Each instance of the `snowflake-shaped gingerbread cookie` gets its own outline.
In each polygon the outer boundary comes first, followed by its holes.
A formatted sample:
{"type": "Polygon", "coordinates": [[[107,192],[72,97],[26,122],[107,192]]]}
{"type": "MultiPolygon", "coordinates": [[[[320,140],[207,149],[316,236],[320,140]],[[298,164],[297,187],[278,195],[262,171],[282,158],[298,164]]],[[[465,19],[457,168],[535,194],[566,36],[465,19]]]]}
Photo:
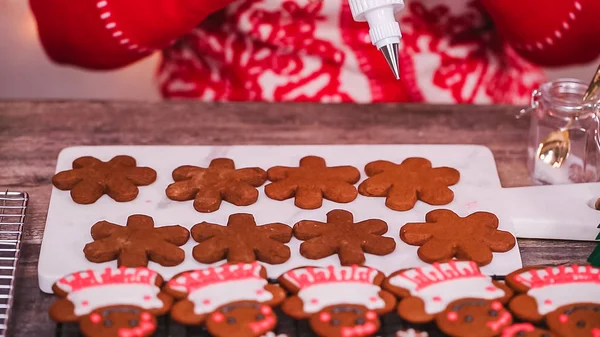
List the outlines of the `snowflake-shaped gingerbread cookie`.
{"type": "Polygon", "coordinates": [[[377,255],[387,255],[394,251],[396,246],[394,238],[381,236],[389,230],[385,221],[377,219],[368,219],[354,224],[353,214],[344,210],[332,210],[327,215],[327,223],[310,220],[304,220],[295,224],[293,231],[296,238],[305,241],[300,246],[300,254],[309,259],[321,259],[334,254],[338,254],[341,264],[345,266],[356,264],[360,265],[365,262],[365,253],[377,255]]]}
{"type": "Polygon", "coordinates": [[[386,206],[391,209],[399,211],[404,211],[412,209],[418,200],[434,205],[442,205],[450,203],[454,197],[453,191],[447,187],[459,182],[460,175],[457,170],[447,167],[439,167],[433,168],[429,160],[422,158],[409,158],[398,164],[381,160],[372,162],[366,165],[365,172],[370,177],[359,185],[359,193],[365,196],[374,197],[386,197],[386,206]]]}
{"type": "Polygon", "coordinates": [[[477,212],[463,218],[449,210],[439,209],[426,213],[426,223],[410,223],[403,226],[400,231],[400,239],[410,245],[420,246],[417,252],[420,259],[428,263],[448,261],[454,257],[466,260],[471,260],[482,266],[489,264],[492,260],[493,252],[507,252],[515,246],[515,237],[509,232],[498,230],[499,219],[493,214],[486,212],[477,212]]]}
{"type": "Polygon", "coordinates": [[[274,181],[265,186],[265,194],[272,199],[279,200],[283,200],[295,198],[295,205],[300,208],[305,209],[316,209],[322,206],[323,199],[329,200],[340,203],[347,203],[356,199],[358,193],[354,185],[360,178],[360,172],[355,167],[349,166],[327,167],[325,160],[323,158],[314,156],[308,156],[301,159],[299,167],[288,167],[278,166],[270,168],[267,172],[269,180],[274,181]]]}
{"type": "Polygon", "coordinates": [[[51,179],[54,186],[61,190],[69,190],[73,201],[79,204],[91,204],[97,201],[102,195],[106,194],[117,202],[127,202],[135,199],[139,193],[138,186],[145,186],[153,183],[156,179],[156,171],[147,167],[137,167],[135,159],[129,156],[116,156],[107,162],[105,162],[93,157],[87,156],[76,159],[73,163],[71,170],[62,171],[58,173],[51,179]]]}
{"type": "Polygon", "coordinates": [[[226,226],[203,222],[192,227],[191,232],[192,238],[200,243],[193,250],[193,256],[198,262],[210,264],[225,259],[230,263],[250,263],[257,260],[272,264],[282,264],[290,258],[290,248],[284,244],[291,240],[292,234],[292,228],[282,223],[274,223],[257,226],[253,215],[240,213],[231,215],[226,226]]]}

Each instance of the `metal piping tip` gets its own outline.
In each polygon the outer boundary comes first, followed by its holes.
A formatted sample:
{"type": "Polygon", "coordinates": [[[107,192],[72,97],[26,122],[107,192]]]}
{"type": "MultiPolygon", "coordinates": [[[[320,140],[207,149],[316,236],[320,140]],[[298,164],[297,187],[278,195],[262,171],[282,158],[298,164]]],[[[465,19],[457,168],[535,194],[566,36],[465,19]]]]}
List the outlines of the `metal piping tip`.
{"type": "Polygon", "coordinates": [[[397,43],[391,43],[393,44],[384,45],[380,50],[385,58],[393,73],[396,79],[398,80],[400,79],[399,68],[398,54],[399,44],[397,43]]]}

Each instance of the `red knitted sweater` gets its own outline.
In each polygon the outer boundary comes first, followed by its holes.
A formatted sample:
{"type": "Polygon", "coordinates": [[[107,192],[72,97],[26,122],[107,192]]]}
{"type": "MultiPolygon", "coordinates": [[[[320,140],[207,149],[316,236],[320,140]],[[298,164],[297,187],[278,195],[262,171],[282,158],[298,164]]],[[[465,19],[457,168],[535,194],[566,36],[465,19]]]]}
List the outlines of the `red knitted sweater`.
{"type": "Polygon", "coordinates": [[[539,65],[554,66],[591,61],[600,55],[600,27],[594,14],[600,13],[600,0],[405,0],[406,6],[398,18],[403,34],[400,59],[402,80],[396,82],[382,57],[369,40],[367,23],[354,23],[346,0],[78,0],[30,0],[30,5],[37,20],[40,38],[46,52],[54,62],[92,69],[114,69],[126,66],[160,49],[164,53],[157,76],[164,96],[236,101],[244,100],[346,102],[383,102],[396,101],[462,103],[523,103],[543,78],[539,65]]]}

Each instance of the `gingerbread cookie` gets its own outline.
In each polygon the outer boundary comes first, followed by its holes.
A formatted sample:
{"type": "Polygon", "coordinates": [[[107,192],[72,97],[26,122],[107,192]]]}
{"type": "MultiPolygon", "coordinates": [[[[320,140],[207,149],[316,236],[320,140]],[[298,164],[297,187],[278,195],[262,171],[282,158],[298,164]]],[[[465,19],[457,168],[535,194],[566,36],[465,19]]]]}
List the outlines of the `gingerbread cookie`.
{"type": "Polygon", "coordinates": [[[391,312],[397,302],[393,295],[381,289],[380,285],[384,278],[382,273],[372,268],[355,266],[341,267],[331,266],[323,268],[315,267],[304,267],[291,270],[279,277],[278,282],[293,294],[284,301],[282,309],[285,313],[295,319],[309,319],[310,328],[319,336],[326,337],[342,337],[351,336],[355,337],[372,336],[379,330],[380,325],[379,316],[391,312]]]}
{"type": "Polygon", "coordinates": [[[237,206],[247,206],[256,202],[258,197],[257,187],[261,186],[266,180],[267,176],[264,170],[259,167],[236,169],[233,160],[226,158],[218,158],[211,161],[208,168],[187,165],[179,167],[173,171],[172,176],[175,182],[169,185],[165,192],[169,199],[180,201],[194,200],[193,206],[199,212],[208,213],[218,210],[223,199],[224,200],[237,206]]]}
{"type": "Polygon", "coordinates": [[[327,167],[324,158],[313,156],[308,156],[301,159],[299,167],[286,167],[278,166],[270,168],[267,172],[269,180],[274,181],[265,186],[265,194],[272,199],[279,200],[286,200],[294,197],[296,206],[303,209],[316,209],[321,207],[323,198],[332,201],[340,203],[347,203],[356,199],[358,193],[354,185],[360,178],[360,172],[355,167],[349,166],[327,167]]]}
{"type": "Polygon", "coordinates": [[[509,307],[518,318],[536,323],[545,320],[551,331],[561,336],[585,336],[596,337],[600,332],[600,269],[589,266],[570,265],[555,267],[526,267],[509,274],[506,278],[506,283],[521,294],[511,300],[509,307]]]}
{"type": "Polygon", "coordinates": [[[541,329],[534,326],[530,323],[519,323],[505,328],[502,333],[501,337],[558,337],[558,336],[546,330],[541,329]]]}
{"type": "Polygon", "coordinates": [[[147,167],[137,167],[135,159],[129,156],[116,156],[106,163],[94,157],[87,156],[76,159],[72,165],[73,169],[57,173],[52,179],[53,185],[59,189],[64,191],[69,190],[73,201],[79,204],[91,204],[95,202],[104,194],[119,202],[127,202],[135,199],[139,193],[138,186],[145,186],[153,183],[156,179],[156,171],[147,167]]]}
{"type": "Polygon", "coordinates": [[[446,263],[435,263],[429,266],[398,271],[391,274],[383,283],[383,288],[401,298],[397,311],[401,318],[411,323],[420,324],[430,322],[452,302],[466,298],[481,299],[503,303],[507,303],[513,294],[512,290],[502,283],[494,281],[488,276],[482,274],[475,262],[471,261],[450,261],[446,263]]]}
{"type": "Polygon", "coordinates": [[[135,336],[140,337],[151,336],[156,329],[157,323],[155,317],[167,313],[171,307],[173,301],[172,297],[160,290],[163,280],[161,276],[154,271],[146,268],[122,268],[108,268],[97,270],[88,270],[71,274],[60,279],[53,285],[53,291],[60,298],[52,304],[49,310],[50,317],[57,322],[78,322],[83,335],[89,337],[110,337],[135,336]]]}
{"type": "Polygon", "coordinates": [[[365,260],[364,253],[379,255],[386,255],[391,253],[395,250],[396,244],[394,239],[382,236],[389,229],[385,221],[377,219],[368,219],[354,224],[352,213],[344,210],[331,210],[327,215],[327,223],[310,220],[303,220],[294,225],[293,232],[295,237],[304,241],[300,246],[300,254],[309,259],[321,259],[338,253],[341,265],[363,264],[365,260]]]}
{"type": "Polygon", "coordinates": [[[154,222],[151,217],[144,215],[132,215],[128,217],[126,226],[121,226],[105,221],[98,222],[92,226],[91,233],[92,237],[95,241],[87,244],[84,248],[84,254],[90,262],[100,263],[118,259],[118,266],[131,267],[147,266],[149,260],[164,266],[174,266],[184,262],[185,252],[177,246],[183,246],[189,239],[189,233],[187,229],[178,225],[159,227],[154,227],[154,222]]]}
{"type": "Polygon", "coordinates": [[[499,301],[493,301],[476,298],[466,298],[457,300],[450,303],[445,310],[436,316],[436,324],[440,330],[448,336],[457,337],[493,337],[500,336],[504,328],[509,327],[513,320],[512,316],[499,301]]]}
{"type": "Polygon", "coordinates": [[[278,223],[257,226],[253,216],[249,214],[231,214],[226,226],[203,222],[192,227],[191,232],[192,238],[200,243],[193,250],[193,256],[198,262],[209,264],[226,259],[231,263],[249,263],[257,260],[272,264],[280,264],[286,262],[290,257],[290,249],[285,243],[290,242],[292,235],[292,228],[284,224],[278,223]]]}
{"type": "Polygon", "coordinates": [[[382,160],[371,162],[365,166],[365,172],[369,178],[359,185],[359,193],[365,196],[374,197],[386,197],[386,206],[391,209],[399,211],[404,211],[412,209],[417,201],[420,200],[431,205],[444,205],[450,203],[454,197],[453,191],[447,187],[458,183],[460,176],[459,172],[453,168],[445,167],[432,168],[431,162],[423,158],[409,158],[398,164],[382,160]]]}
{"type": "Polygon", "coordinates": [[[187,325],[195,325],[204,324],[211,336],[220,337],[257,337],[272,331],[277,323],[277,317],[273,312],[272,307],[279,305],[285,297],[285,291],[277,285],[267,283],[265,268],[255,262],[250,264],[226,264],[221,266],[185,272],[173,277],[167,284],[164,290],[180,300],[173,307],[170,314],[174,321],[187,325]]]}
{"type": "Polygon", "coordinates": [[[492,252],[507,252],[515,246],[516,241],[513,235],[509,232],[498,230],[498,219],[494,214],[486,212],[475,212],[464,218],[460,217],[450,210],[440,209],[426,213],[426,223],[410,223],[403,226],[400,231],[400,239],[410,245],[420,246],[417,252],[420,259],[428,263],[437,262],[444,262],[454,258],[475,261],[478,265],[483,266],[489,264],[492,260],[493,256],[492,252]]]}

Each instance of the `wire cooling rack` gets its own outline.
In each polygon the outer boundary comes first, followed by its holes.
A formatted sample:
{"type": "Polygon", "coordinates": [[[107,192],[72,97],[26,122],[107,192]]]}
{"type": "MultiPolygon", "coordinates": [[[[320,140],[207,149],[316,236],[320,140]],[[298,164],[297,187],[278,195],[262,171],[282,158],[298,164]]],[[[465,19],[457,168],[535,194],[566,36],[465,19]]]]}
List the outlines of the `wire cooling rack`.
{"type": "Polygon", "coordinates": [[[0,192],[0,337],[7,336],[7,329],[13,300],[16,271],[18,260],[20,255],[21,241],[26,210],[29,197],[25,192],[0,192]]]}

